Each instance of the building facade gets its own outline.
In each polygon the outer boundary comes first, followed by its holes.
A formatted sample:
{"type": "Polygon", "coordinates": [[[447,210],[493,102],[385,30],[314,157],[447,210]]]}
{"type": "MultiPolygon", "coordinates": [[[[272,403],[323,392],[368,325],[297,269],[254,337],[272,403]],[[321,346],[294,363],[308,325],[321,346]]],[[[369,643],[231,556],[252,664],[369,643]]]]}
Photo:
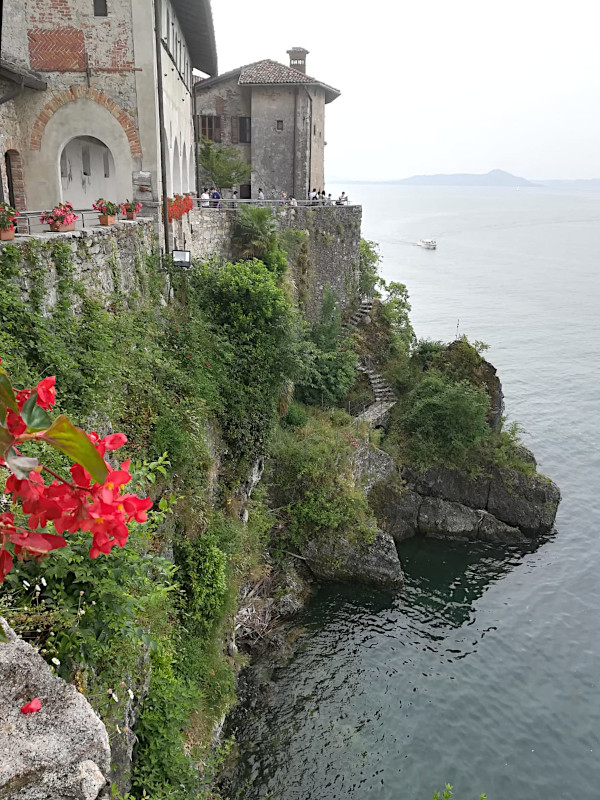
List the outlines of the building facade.
{"type": "Polygon", "coordinates": [[[218,69],[210,0],[4,0],[0,73],[0,163],[3,197],[14,200],[19,210],[50,208],[60,201],[71,201],[76,208],[90,208],[99,197],[116,201],[135,198],[150,207],[158,205],[162,192],[163,159],[168,194],[195,190],[195,151],[192,118],[193,68],[213,76],[218,69]],[[155,17],[159,23],[159,36],[155,36],[155,17]]]}
{"type": "Polygon", "coordinates": [[[196,136],[199,144],[204,137],[218,143],[234,146],[251,167],[250,183],[239,187],[241,198],[256,198],[260,187],[268,197],[278,197],[282,191],[299,199],[305,199],[312,188],[319,190],[324,187],[325,105],[339,97],[340,92],[306,74],[306,49],[293,47],[288,53],[291,59],[289,67],[269,59],[250,64],[219,76],[197,81],[194,86],[195,104],[194,116],[196,136]]]}

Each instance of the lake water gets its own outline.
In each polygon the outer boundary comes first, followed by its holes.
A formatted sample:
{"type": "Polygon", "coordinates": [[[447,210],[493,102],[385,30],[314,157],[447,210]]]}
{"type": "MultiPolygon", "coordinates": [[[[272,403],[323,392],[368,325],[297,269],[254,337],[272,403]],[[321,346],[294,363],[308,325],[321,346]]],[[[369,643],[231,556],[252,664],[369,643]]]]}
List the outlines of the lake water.
{"type": "Polygon", "coordinates": [[[242,798],[284,800],[430,800],[434,789],[451,781],[458,800],[473,800],[484,790],[490,800],[575,800],[600,797],[600,275],[600,195],[543,189],[475,189],[360,185],[328,188],[336,195],[343,189],[364,206],[363,237],[380,242],[384,278],[407,283],[411,298],[413,323],[418,336],[451,341],[458,331],[490,344],[487,356],[496,366],[503,384],[508,417],[523,424],[525,443],[535,451],[541,470],[553,478],[563,491],[555,535],[527,551],[419,540],[403,543],[401,556],[408,583],[402,596],[390,597],[351,587],[326,587],[311,603],[298,623],[306,628],[290,663],[274,672],[272,692],[254,708],[241,709],[236,721],[240,746],[242,798]],[[426,251],[414,245],[421,238],[436,238],[438,251],[426,251]]]}

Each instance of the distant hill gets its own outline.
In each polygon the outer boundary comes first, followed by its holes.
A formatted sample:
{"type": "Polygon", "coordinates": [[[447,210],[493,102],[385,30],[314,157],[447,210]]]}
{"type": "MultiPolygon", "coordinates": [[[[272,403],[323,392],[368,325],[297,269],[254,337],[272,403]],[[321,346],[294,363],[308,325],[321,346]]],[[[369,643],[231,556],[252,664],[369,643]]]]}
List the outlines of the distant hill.
{"type": "Polygon", "coordinates": [[[430,186],[495,186],[518,187],[530,187],[538,185],[520,177],[511,174],[502,170],[497,169],[484,174],[452,174],[418,175],[401,180],[388,182],[399,185],[430,186]]]}

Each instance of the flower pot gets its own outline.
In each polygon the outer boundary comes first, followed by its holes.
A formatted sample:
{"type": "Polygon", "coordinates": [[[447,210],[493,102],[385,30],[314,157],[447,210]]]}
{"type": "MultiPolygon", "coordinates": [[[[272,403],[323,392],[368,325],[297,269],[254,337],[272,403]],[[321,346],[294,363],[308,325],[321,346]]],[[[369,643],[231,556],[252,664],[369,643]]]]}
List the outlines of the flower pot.
{"type": "Polygon", "coordinates": [[[69,232],[75,230],[75,222],[67,224],[56,222],[50,224],[50,228],[51,232],[69,232]]]}
{"type": "Polygon", "coordinates": [[[110,226],[115,224],[116,219],[116,215],[107,215],[99,214],[99,221],[101,226],[110,226]]]}
{"type": "Polygon", "coordinates": [[[126,214],[126,219],[129,220],[135,220],[138,212],[132,211],[127,211],[126,214]]]}
{"type": "Polygon", "coordinates": [[[16,230],[15,226],[11,226],[10,228],[0,228],[0,241],[10,241],[14,239],[15,234],[16,230]]]}

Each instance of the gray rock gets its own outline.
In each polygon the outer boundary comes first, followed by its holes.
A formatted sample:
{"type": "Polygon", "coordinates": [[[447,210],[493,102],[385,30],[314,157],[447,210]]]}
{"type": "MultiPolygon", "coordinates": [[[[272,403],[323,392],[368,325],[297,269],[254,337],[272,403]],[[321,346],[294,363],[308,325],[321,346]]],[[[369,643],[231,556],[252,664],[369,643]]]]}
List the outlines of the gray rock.
{"type": "Polygon", "coordinates": [[[423,500],[421,496],[407,487],[391,481],[377,483],[372,489],[368,496],[369,502],[374,511],[381,528],[392,536],[396,543],[416,535],[419,509],[423,500]]]}
{"type": "Polygon", "coordinates": [[[504,469],[495,471],[492,477],[487,507],[489,513],[511,526],[517,527],[525,534],[533,536],[548,532],[552,529],[561,497],[559,489],[551,480],[540,474],[526,475],[516,470],[504,469]]]}
{"type": "Polygon", "coordinates": [[[483,541],[495,543],[517,544],[526,541],[526,537],[518,528],[510,526],[485,511],[480,511],[481,516],[478,534],[478,538],[483,541]]]}
{"type": "Polygon", "coordinates": [[[434,497],[425,497],[420,507],[418,519],[418,533],[427,536],[447,536],[453,538],[477,539],[481,516],[479,512],[466,506],[434,497]]]}
{"type": "Polygon", "coordinates": [[[473,477],[465,473],[449,469],[443,466],[436,466],[422,472],[406,467],[402,470],[402,476],[413,489],[421,495],[435,497],[462,504],[475,509],[486,509],[490,483],[490,476],[473,477]]]}
{"type": "Polygon", "coordinates": [[[52,674],[50,668],[31,646],[20,640],[1,617],[0,622],[10,641],[0,644],[0,800],[96,800],[106,783],[110,767],[110,747],[106,729],[85,698],[72,686],[52,674]],[[37,696],[43,705],[39,712],[26,715],[20,712],[21,706],[37,696]]]}
{"type": "Polygon", "coordinates": [[[317,579],[325,581],[356,582],[376,586],[380,588],[401,588],[404,583],[404,577],[393,538],[388,533],[378,530],[374,540],[369,545],[359,546],[340,538],[323,542],[311,541],[303,553],[309,568],[317,579]]]}
{"type": "Polygon", "coordinates": [[[371,445],[367,437],[358,440],[358,446],[355,457],[354,468],[355,479],[367,493],[376,483],[389,478],[397,474],[398,470],[393,458],[385,452],[371,445]]]}

